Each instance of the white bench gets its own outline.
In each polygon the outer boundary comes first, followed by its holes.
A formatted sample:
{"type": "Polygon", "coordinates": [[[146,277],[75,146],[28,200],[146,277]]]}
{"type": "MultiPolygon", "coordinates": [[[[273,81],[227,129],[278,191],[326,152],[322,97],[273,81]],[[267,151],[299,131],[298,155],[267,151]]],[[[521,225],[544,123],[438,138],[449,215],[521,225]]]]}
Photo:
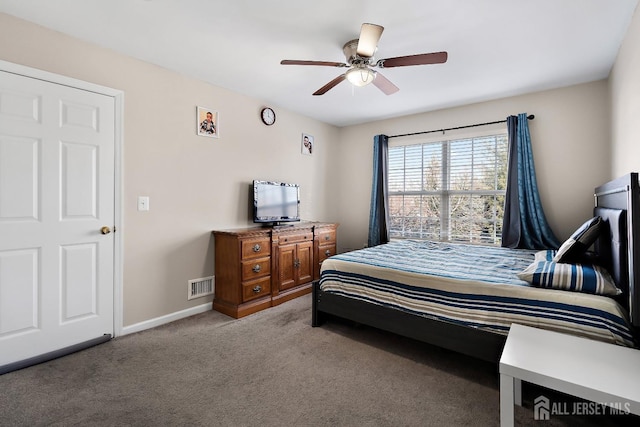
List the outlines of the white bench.
{"type": "Polygon", "coordinates": [[[500,380],[500,419],[502,427],[514,425],[514,404],[521,405],[521,381],[532,383],[594,402],[601,403],[622,411],[640,415],[640,350],[615,345],[578,337],[515,324],[512,323],[499,364],[500,380]]]}

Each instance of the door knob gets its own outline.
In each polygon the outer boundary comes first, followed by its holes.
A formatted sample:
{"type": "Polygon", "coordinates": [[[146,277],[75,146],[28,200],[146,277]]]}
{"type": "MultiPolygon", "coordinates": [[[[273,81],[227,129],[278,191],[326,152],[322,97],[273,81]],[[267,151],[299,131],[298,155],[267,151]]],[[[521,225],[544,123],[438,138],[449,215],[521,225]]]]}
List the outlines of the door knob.
{"type": "Polygon", "coordinates": [[[106,234],[105,235],[110,233],[111,231],[110,227],[106,226],[103,226],[100,230],[102,234],[106,234]]]}

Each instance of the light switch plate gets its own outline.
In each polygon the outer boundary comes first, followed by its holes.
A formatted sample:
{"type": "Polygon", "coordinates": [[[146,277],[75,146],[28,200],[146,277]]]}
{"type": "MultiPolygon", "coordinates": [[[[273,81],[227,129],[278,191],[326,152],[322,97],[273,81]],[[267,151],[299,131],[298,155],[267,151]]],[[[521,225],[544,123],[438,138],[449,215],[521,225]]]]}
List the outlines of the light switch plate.
{"type": "Polygon", "coordinates": [[[138,211],[149,211],[149,197],[147,196],[139,196],[138,199],[138,211]]]}

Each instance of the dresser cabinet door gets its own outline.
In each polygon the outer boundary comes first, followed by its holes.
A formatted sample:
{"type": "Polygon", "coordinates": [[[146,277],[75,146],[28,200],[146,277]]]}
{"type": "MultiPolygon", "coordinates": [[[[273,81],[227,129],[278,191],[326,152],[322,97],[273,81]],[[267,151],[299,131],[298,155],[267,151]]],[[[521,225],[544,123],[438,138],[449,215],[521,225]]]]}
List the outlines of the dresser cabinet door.
{"type": "Polygon", "coordinates": [[[295,267],[296,253],[296,248],[297,244],[280,245],[278,249],[279,255],[278,259],[279,275],[278,288],[281,290],[292,288],[296,285],[296,271],[295,267]]]}
{"type": "Polygon", "coordinates": [[[313,281],[313,241],[305,241],[300,243],[279,245],[279,278],[278,289],[283,290],[287,289],[313,281]]]}
{"type": "Polygon", "coordinates": [[[313,242],[311,241],[297,244],[296,252],[297,260],[295,264],[296,272],[296,285],[311,282],[313,279],[313,242]]]}

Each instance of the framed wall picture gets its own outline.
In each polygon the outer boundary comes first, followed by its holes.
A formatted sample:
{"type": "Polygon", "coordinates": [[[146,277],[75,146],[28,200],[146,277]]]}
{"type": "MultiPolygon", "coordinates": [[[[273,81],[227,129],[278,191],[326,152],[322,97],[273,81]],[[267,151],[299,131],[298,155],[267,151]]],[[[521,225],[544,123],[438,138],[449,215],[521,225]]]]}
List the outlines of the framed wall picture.
{"type": "Polygon", "coordinates": [[[197,121],[196,126],[197,134],[201,136],[215,138],[219,138],[220,133],[219,122],[219,113],[212,109],[204,107],[198,106],[197,109],[197,121]]]}
{"type": "Polygon", "coordinates": [[[312,155],[315,147],[314,146],[314,137],[311,135],[304,133],[302,134],[301,149],[302,154],[307,155],[312,155]]]}

